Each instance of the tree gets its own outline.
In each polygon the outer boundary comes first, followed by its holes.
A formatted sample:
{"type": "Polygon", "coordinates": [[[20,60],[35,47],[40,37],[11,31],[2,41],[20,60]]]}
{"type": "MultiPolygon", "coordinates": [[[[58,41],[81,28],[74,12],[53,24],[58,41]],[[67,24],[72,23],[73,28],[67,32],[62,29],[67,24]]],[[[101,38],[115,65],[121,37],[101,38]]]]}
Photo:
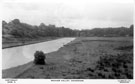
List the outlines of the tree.
{"type": "Polygon", "coordinates": [[[41,37],[67,37],[82,36],[86,37],[93,36],[103,37],[104,36],[128,36],[126,35],[131,36],[133,36],[133,25],[130,26],[130,28],[123,27],[111,28],[112,27],[106,28],[96,28],[89,30],[91,29],[83,30],[73,30],[69,28],[65,28],[64,26],[60,27],[56,27],[55,25],[46,25],[43,23],[42,23],[38,26],[34,26],[24,23],[20,22],[20,20],[19,19],[15,19],[11,21],[12,22],[7,23],[4,21],[2,21],[2,29],[3,27],[2,33],[5,34],[7,33],[12,35],[13,36],[22,38],[33,39],[37,39],[41,37]]]}
{"type": "Polygon", "coordinates": [[[133,31],[134,25],[131,25],[130,28],[130,36],[134,36],[133,35],[134,29],[133,31]]]}

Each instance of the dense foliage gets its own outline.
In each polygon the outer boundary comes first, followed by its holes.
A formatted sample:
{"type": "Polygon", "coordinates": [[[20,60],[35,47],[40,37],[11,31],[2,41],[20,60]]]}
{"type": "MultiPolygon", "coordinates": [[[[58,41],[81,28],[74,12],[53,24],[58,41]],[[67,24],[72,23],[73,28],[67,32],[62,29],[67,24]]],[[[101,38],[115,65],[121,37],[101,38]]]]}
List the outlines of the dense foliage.
{"type": "Polygon", "coordinates": [[[7,36],[9,35],[13,36],[17,38],[17,37],[26,38],[30,38],[47,37],[70,37],[83,36],[87,36],[85,37],[90,36],[133,36],[133,25],[130,26],[130,28],[123,27],[113,28],[96,28],[89,30],[73,30],[69,28],[61,27],[57,27],[54,25],[46,25],[43,23],[42,22],[39,26],[35,26],[20,22],[19,19],[16,19],[12,20],[12,21],[8,23],[4,21],[2,21],[2,32],[3,36],[7,36]]]}
{"type": "Polygon", "coordinates": [[[46,56],[45,55],[42,51],[36,51],[34,55],[34,63],[36,64],[40,64],[44,65],[45,63],[46,56]]]}
{"type": "Polygon", "coordinates": [[[94,78],[99,78],[103,79],[101,78],[110,79],[133,79],[133,54],[132,49],[133,51],[133,45],[129,46],[124,46],[116,48],[116,50],[127,51],[128,49],[128,53],[122,53],[114,55],[109,54],[105,54],[100,56],[99,61],[97,61],[97,64],[95,68],[87,68],[86,72],[87,71],[92,72],[88,75],[91,77],[92,76],[94,78]]]}

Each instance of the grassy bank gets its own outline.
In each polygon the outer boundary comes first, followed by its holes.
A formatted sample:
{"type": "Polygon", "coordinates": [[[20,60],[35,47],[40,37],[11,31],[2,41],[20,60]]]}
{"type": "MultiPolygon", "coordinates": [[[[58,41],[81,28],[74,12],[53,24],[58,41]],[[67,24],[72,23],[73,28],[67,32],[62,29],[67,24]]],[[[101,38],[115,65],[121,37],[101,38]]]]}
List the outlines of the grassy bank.
{"type": "Polygon", "coordinates": [[[21,74],[16,76],[16,78],[31,78],[55,79],[61,78],[68,79],[133,79],[133,39],[128,37],[114,37],[110,38],[96,37],[89,37],[85,38],[83,37],[81,38],[82,37],[78,38],[59,49],[58,51],[50,53],[46,55],[46,65],[34,65],[21,74]]]}
{"type": "Polygon", "coordinates": [[[11,38],[7,37],[9,38],[2,38],[2,49],[15,47],[20,46],[32,44],[43,42],[52,40],[60,38],[61,37],[42,37],[34,39],[23,38],[19,38],[9,37],[11,38]]]}

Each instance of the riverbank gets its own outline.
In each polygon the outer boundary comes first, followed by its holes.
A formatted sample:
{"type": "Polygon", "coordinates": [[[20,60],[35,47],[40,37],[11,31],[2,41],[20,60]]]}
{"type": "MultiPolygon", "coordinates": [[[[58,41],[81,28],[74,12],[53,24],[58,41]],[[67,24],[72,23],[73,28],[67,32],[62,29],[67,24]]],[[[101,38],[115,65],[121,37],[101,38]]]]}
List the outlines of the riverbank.
{"type": "Polygon", "coordinates": [[[32,44],[39,43],[47,41],[54,40],[59,38],[61,37],[42,37],[41,39],[41,37],[37,39],[28,39],[24,38],[26,39],[21,39],[19,38],[18,40],[14,40],[16,38],[11,37],[9,40],[9,38],[6,40],[2,42],[2,49],[10,48],[15,47],[27,45],[32,44]],[[12,38],[13,40],[11,40],[12,38]]]}
{"type": "MultiPolygon", "coordinates": [[[[64,79],[124,79],[129,78],[127,79],[132,79],[133,75],[133,40],[132,38],[124,37],[103,38],[101,37],[91,37],[83,38],[80,37],[69,43],[60,48],[59,50],[55,52],[49,53],[46,56],[46,65],[34,65],[30,67],[26,70],[20,74],[15,77],[16,78],[23,78],[32,79],[30,78],[39,79],[37,78],[44,79],[59,79],[57,78],[64,79]],[[110,62],[112,63],[108,66],[107,64],[109,64],[106,62],[110,62]],[[119,64],[119,66],[115,66],[115,62],[117,64],[119,64]],[[118,60],[119,61],[109,61],[111,60],[118,60]],[[104,59],[107,55],[108,59],[104,59]],[[122,59],[120,60],[117,59],[122,59]]],[[[4,71],[1,73],[5,74],[4,71]]],[[[8,71],[10,72],[10,68],[8,71]]],[[[3,78],[7,78],[9,77],[5,77],[3,78]]]]}

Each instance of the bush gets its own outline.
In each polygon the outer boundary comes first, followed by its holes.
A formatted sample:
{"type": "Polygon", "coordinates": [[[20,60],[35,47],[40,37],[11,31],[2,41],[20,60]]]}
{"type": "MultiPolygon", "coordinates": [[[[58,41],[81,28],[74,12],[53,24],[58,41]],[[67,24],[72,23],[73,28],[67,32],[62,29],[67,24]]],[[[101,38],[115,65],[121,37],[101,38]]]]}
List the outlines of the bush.
{"type": "Polygon", "coordinates": [[[100,73],[99,72],[98,77],[113,79],[115,78],[116,79],[133,79],[133,67],[132,69],[133,65],[133,54],[131,53],[121,53],[123,54],[112,55],[108,55],[102,56],[99,58],[99,62],[98,60],[97,63],[95,71],[95,73],[97,69],[98,70],[105,72],[105,73],[110,75],[106,76],[105,74],[105,76],[100,73]]]}
{"type": "Polygon", "coordinates": [[[34,54],[34,63],[37,64],[44,65],[45,63],[46,56],[45,55],[42,51],[36,51],[34,54]]]}

